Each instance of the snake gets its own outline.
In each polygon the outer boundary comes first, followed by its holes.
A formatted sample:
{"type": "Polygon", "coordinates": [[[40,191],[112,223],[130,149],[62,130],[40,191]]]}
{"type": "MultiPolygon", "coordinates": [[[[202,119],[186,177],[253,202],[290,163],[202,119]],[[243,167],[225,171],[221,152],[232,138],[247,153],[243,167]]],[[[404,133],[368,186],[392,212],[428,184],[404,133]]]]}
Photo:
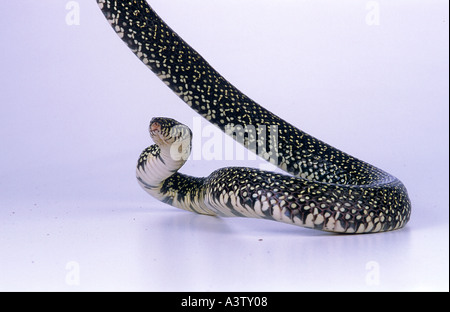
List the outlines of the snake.
{"type": "Polygon", "coordinates": [[[268,171],[247,167],[227,167],[216,170],[206,177],[196,177],[178,172],[187,160],[192,144],[192,132],[186,125],[167,117],[152,118],[149,127],[150,135],[155,144],[148,147],[139,155],[136,168],[136,176],[139,183],[146,192],[163,203],[199,214],[223,217],[241,217],[265,219],[322,231],[348,234],[385,232],[403,228],[410,219],[411,204],[406,187],[398,178],[368,163],[358,159],[304,132],[258,104],[239,90],[218,72],[193,48],[180,37],[152,8],[145,0],[97,0],[98,5],[108,22],[133,53],[171,89],[176,95],[197,113],[265,160],[280,168],[284,172],[268,171]]]}

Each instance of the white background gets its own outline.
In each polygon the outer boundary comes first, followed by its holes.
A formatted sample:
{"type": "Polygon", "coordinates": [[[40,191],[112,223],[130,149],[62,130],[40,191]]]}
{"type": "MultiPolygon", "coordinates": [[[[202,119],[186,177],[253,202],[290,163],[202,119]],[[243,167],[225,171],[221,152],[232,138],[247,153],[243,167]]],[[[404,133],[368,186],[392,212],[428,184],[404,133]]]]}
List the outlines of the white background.
{"type": "MultiPolygon", "coordinates": [[[[273,222],[248,219],[223,219],[192,214],[159,203],[142,191],[135,180],[134,168],[140,152],[151,143],[147,131],[148,123],[152,116],[168,116],[192,126],[196,115],[135,57],[111,29],[94,1],[79,0],[80,25],[67,25],[67,0],[20,0],[0,2],[0,104],[0,290],[43,290],[76,291],[82,290],[223,291],[408,290],[449,290],[448,241],[449,181],[448,2],[428,0],[339,1],[237,0],[152,0],[152,7],[220,72],[246,94],[273,112],[307,132],[400,178],[407,186],[413,205],[412,220],[404,230],[374,235],[334,235],[273,222]],[[379,10],[375,20],[372,15],[376,6],[379,10]]],[[[234,165],[261,166],[261,161],[244,160],[228,161],[202,159],[189,161],[181,171],[203,177],[219,167],[234,165]]],[[[201,138],[198,142],[206,144],[212,135],[205,130],[201,138]]],[[[232,148],[230,140],[224,139],[224,147],[232,148]]],[[[203,152],[201,144],[193,147],[203,152]]]]}

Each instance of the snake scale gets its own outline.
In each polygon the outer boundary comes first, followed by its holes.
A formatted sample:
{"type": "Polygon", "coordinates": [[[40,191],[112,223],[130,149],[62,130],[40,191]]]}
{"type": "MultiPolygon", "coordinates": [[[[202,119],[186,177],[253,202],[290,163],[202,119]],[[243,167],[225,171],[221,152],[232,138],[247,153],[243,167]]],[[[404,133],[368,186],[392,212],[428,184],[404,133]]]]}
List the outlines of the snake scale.
{"type": "Polygon", "coordinates": [[[252,143],[257,143],[258,155],[276,165],[288,174],[283,174],[242,167],[230,167],[217,170],[207,177],[193,177],[178,172],[189,154],[192,134],[189,128],[171,118],[153,118],[150,124],[150,134],[156,144],[145,149],[140,156],[136,170],[138,182],[146,191],[164,203],[193,212],[209,215],[262,218],[325,231],[341,233],[371,233],[388,231],[403,228],[410,218],[411,205],[405,186],[395,177],[363,161],[357,159],[305,133],[262,107],[241,92],[222,76],[158,16],[145,0],[97,0],[99,7],[115,31],[141,61],[148,67],[177,95],[195,111],[225,132],[231,128],[238,129],[231,136],[247,146],[252,143]],[[252,126],[259,129],[276,129],[277,142],[271,146],[271,141],[258,138],[259,131],[246,133],[242,130],[252,126]]]}

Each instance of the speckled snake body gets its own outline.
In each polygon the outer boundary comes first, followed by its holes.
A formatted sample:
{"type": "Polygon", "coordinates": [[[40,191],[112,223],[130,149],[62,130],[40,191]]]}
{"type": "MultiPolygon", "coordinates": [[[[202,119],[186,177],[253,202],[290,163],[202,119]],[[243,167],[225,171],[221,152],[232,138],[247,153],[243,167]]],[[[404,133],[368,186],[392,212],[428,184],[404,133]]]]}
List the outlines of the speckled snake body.
{"type": "MultiPolygon", "coordinates": [[[[263,218],[321,230],[343,233],[367,233],[387,231],[402,228],[409,220],[411,207],[406,188],[397,178],[367,163],[357,159],[303,132],[254,102],[226,80],[162,20],[144,0],[127,1],[97,0],[103,13],[119,36],[145,65],[149,68],[191,108],[224,131],[231,126],[277,127],[277,146],[270,148],[269,143],[258,141],[259,155],[288,173],[282,174],[241,167],[219,169],[206,178],[196,178],[177,172],[186,158],[172,159],[167,144],[177,143],[190,149],[190,130],[176,121],[166,118],[153,119],[150,125],[150,133],[157,144],[149,147],[142,153],[137,166],[137,178],[146,191],[160,200],[176,207],[203,214],[223,216],[233,216],[263,218]]],[[[257,135],[245,134],[238,131],[233,137],[242,139],[247,144],[257,140],[257,135]]]]}

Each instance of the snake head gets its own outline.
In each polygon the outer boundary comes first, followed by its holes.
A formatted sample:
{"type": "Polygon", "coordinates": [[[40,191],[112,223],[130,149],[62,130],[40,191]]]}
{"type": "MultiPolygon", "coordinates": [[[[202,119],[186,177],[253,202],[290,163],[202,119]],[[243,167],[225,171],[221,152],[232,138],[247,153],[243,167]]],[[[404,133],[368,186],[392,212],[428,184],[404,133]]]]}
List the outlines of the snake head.
{"type": "Polygon", "coordinates": [[[187,126],[171,118],[160,117],[156,117],[151,120],[149,127],[150,136],[153,140],[162,150],[169,149],[173,159],[178,159],[182,158],[185,159],[189,156],[192,138],[192,132],[187,126]]]}

